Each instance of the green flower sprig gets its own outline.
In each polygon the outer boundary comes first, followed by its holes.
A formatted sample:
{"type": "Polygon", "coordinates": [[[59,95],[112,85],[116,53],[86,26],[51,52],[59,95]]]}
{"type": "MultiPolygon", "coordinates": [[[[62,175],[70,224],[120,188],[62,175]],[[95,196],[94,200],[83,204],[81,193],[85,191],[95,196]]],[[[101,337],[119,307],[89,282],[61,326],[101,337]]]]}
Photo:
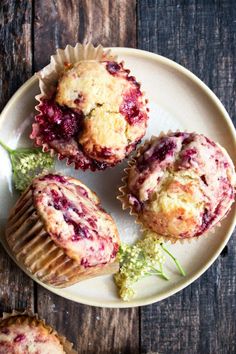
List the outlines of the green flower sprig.
{"type": "Polygon", "coordinates": [[[164,266],[166,259],[166,253],[175,263],[177,268],[182,276],[185,276],[185,272],[179,262],[168,250],[162,241],[158,240],[154,234],[150,232],[142,239],[133,245],[121,244],[118,254],[118,259],[120,263],[120,269],[114,276],[115,282],[119,290],[119,296],[125,301],[129,301],[134,297],[135,293],[133,286],[137,281],[146,276],[155,275],[160,277],[165,280],[170,280],[164,270],[164,266]]]}
{"type": "Polygon", "coordinates": [[[7,151],[10,157],[12,167],[13,175],[13,180],[16,190],[22,191],[26,189],[31,182],[34,177],[39,174],[50,169],[54,166],[54,160],[49,153],[43,153],[40,149],[36,148],[18,148],[14,150],[10,148],[0,140],[0,145],[7,151]]]}

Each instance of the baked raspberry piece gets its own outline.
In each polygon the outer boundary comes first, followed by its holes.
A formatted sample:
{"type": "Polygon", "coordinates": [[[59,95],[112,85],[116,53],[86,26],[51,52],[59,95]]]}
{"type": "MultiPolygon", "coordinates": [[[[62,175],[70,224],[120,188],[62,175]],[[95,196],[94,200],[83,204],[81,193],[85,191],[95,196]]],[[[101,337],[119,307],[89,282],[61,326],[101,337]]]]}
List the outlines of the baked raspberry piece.
{"type": "Polygon", "coordinates": [[[96,170],[115,165],[129,155],[136,147],[144,135],[146,131],[148,117],[146,103],[139,84],[133,76],[129,75],[130,71],[124,68],[123,63],[118,63],[114,61],[96,61],[92,60],[78,62],[64,71],[58,81],[56,91],[51,98],[43,98],[38,108],[40,112],[35,118],[31,138],[35,140],[36,145],[43,146],[45,150],[51,150],[57,153],[61,159],[66,158],[69,164],[73,162],[76,168],[96,170]]]}

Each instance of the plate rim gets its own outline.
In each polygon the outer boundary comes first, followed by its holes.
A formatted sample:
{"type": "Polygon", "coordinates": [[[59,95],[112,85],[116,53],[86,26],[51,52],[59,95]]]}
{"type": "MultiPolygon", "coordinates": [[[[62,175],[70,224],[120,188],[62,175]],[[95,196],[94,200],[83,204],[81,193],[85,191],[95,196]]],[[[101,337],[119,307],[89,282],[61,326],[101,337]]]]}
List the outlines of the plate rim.
{"type": "MultiPolygon", "coordinates": [[[[184,289],[200,277],[216,260],[231,237],[236,224],[236,212],[235,212],[230,226],[224,238],[212,256],[205,264],[186,281],[182,281],[179,285],[173,285],[172,289],[163,291],[163,295],[152,295],[143,299],[137,300],[134,299],[129,302],[124,302],[114,303],[108,300],[105,304],[101,304],[95,300],[90,301],[73,294],[65,293],[63,288],[61,289],[51,287],[41,282],[33,276],[25,269],[24,269],[11,253],[3,237],[0,237],[0,241],[5,250],[17,265],[22,270],[32,279],[48,290],[62,297],[82,304],[104,308],[129,308],[149,305],[158,302],[167,298],[184,289]]],[[[221,112],[223,117],[229,128],[235,144],[236,144],[236,132],[232,121],[224,106],[216,95],[205,83],[189,70],[172,60],[158,54],[139,49],[123,47],[109,47],[116,55],[131,55],[141,57],[145,59],[148,58],[168,66],[181,73],[197,84],[221,112]]],[[[0,115],[0,129],[1,127],[2,121],[1,117],[7,114],[8,109],[12,106],[19,96],[21,96],[28,87],[35,84],[38,78],[36,73],[22,85],[18,89],[9,100],[4,107],[0,115]]]]}

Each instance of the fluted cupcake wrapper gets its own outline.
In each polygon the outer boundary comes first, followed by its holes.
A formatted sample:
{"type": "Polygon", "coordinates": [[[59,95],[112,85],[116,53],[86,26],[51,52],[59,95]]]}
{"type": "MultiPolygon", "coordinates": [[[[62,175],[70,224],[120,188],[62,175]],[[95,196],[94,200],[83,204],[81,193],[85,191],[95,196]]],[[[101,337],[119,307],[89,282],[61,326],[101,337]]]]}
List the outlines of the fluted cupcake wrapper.
{"type": "Polygon", "coordinates": [[[72,348],[73,344],[67,340],[65,336],[61,336],[56,330],[47,324],[46,325],[45,320],[39,318],[38,314],[34,314],[30,311],[26,310],[22,312],[14,310],[10,313],[8,313],[4,312],[2,318],[0,318],[0,327],[3,323],[5,327],[6,326],[13,324],[23,325],[24,324],[28,325],[32,327],[36,327],[41,326],[47,330],[50,335],[55,335],[59,340],[66,354],[78,354],[78,352],[72,348]]]}
{"type": "Polygon", "coordinates": [[[115,262],[104,265],[99,265],[88,268],[83,267],[76,261],[67,256],[64,250],[57,246],[55,242],[51,239],[38,215],[33,203],[32,189],[28,188],[22,195],[12,210],[10,214],[6,228],[6,239],[13,257],[18,261],[23,269],[25,269],[42,282],[57,288],[61,288],[66,287],[83,280],[93,277],[102,275],[115,273],[118,269],[118,263],[115,262]]]}
{"type": "MultiPolygon", "coordinates": [[[[55,93],[58,81],[62,73],[64,72],[66,64],[74,64],[79,61],[86,60],[116,60],[118,56],[114,56],[109,49],[105,49],[99,44],[96,48],[90,43],[84,44],[78,43],[73,47],[68,45],[63,49],[57,49],[56,54],[51,56],[50,63],[36,74],[39,79],[40,94],[36,95],[35,98],[38,102],[38,105],[34,108],[39,112],[37,116],[39,118],[42,114],[41,109],[42,99],[49,99],[55,93]]],[[[33,132],[30,137],[35,140],[35,144],[39,147],[41,147],[44,152],[49,152],[53,156],[57,156],[58,160],[66,160],[66,164],[69,165],[75,164],[75,168],[77,168],[73,157],[68,157],[60,153],[59,153],[41,139],[43,138],[39,135],[41,134],[37,135],[38,127],[37,123],[33,123],[33,132]]]]}
{"type": "Polygon", "coordinates": [[[116,60],[116,56],[112,55],[110,50],[105,49],[99,44],[96,48],[90,43],[84,44],[78,43],[73,47],[68,45],[63,49],[57,49],[56,54],[51,56],[50,63],[45,67],[37,73],[39,80],[39,85],[41,93],[34,98],[40,102],[42,97],[49,97],[55,91],[59,77],[64,72],[65,68],[65,64],[74,64],[79,61],[86,60],[116,60]]]}
{"type": "MultiPolygon", "coordinates": [[[[169,242],[173,244],[178,243],[182,244],[187,242],[188,243],[197,241],[199,238],[206,237],[215,232],[216,229],[221,226],[221,221],[228,215],[226,215],[219,221],[208,230],[199,236],[188,238],[175,238],[167,236],[161,235],[152,230],[145,226],[142,220],[142,215],[136,211],[134,206],[129,203],[129,198],[128,196],[130,192],[127,183],[129,172],[131,168],[136,162],[137,160],[151,143],[155,140],[173,132],[171,129],[166,132],[161,132],[158,136],[153,136],[149,139],[144,142],[137,150],[135,155],[130,159],[128,163],[128,167],[124,169],[124,175],[122,178],[122,185],[118,188],[119,192],[117,199],[121,202],[123,210],[129,209],[129,214],[135,218],[135,223],[139,225],[142,233],[146,233],[151,232],[152,234],[156,234],[157,238],[161,241],[165,242],[169,242]]],[[[174,132],[180,132],[179,130],[174,132]]]]}

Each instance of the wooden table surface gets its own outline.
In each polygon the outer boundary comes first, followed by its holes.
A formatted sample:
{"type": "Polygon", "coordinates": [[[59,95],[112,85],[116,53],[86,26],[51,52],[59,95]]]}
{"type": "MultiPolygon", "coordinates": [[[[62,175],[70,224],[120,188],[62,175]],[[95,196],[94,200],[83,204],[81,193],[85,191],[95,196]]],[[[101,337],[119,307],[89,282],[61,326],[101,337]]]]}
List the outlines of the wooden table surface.
{"type": "MultiPolygon", "coordinates": [[[[64,48],[66,44],[74,44],[78,41],[88,41],[105,46],[117,46],[136,47],[163,55],[179,63],[192,71],[210,87],[222,101],[233,121],[236,122],[235,96],[236,90],[236,0],[191,0],[187,1],[167,0],[109,0],[35,0],[31,1],[27,0],[2,0],[1,4],[0,31],[0,53],[1,57],[0,78],[0,107],[2,108],[15,91],[35,72],[47,64],[50,56],[59,47],[64,48]]],[[[112,353],[131,354],[141,353],[176,354],[236,354],[236,237],[232,237],[223,253],[205,274],[186,289],[167,299],[149,306],[131,309],[102,309],[78,304],[54,295],[32,281],[11,261],[2,248],[0,250],[0,311],[28,308],[36,312],[59,331],[73,341],[79,353],[100,354],[112,353]]]]}

